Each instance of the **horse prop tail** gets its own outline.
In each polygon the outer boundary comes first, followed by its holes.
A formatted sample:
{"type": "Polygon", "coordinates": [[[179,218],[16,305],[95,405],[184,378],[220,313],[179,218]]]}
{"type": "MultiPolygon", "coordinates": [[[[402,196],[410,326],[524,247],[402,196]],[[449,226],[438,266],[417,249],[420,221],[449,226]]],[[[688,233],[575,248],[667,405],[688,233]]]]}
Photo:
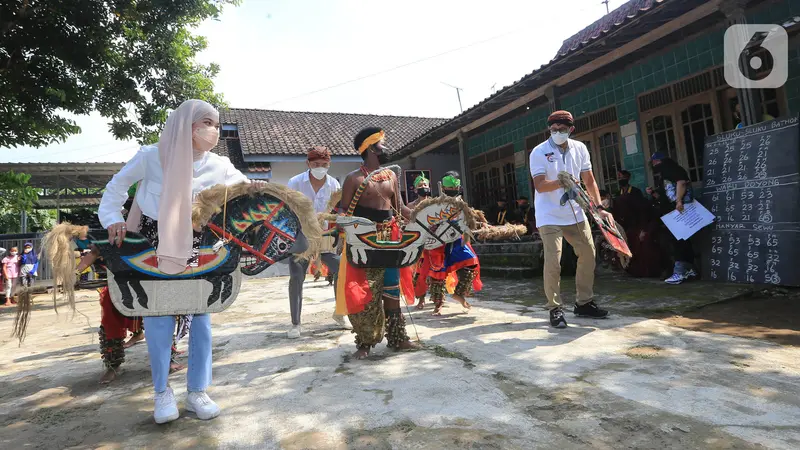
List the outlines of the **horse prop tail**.
{"type": "MultiPolygon", "coordinates": [[[[43,237],[43,253],[51,264],[53,276],[53,300],[54,308],[57,312],[57,299],[59,283],[61,284],[65,296],[72,311],[76,313],[75,298],[76,270],[76,262],[72,247],[72,241],[77,238],[81,239],[85,238],[88,232],[88,226],[78,226],[65,222],[56,226],[43,237]]],[[[26,288],[20,297],[13,325],[13,337],[17,338],[21,344],[25,337],[30,318],[32,303],[30,288],[26,288]]]]}

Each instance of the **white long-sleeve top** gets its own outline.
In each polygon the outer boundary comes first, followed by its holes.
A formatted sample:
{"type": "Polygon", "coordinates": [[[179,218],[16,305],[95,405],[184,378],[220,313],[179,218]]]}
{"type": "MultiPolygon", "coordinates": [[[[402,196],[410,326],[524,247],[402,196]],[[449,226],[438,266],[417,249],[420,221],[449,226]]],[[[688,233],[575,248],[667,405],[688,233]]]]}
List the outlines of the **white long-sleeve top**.
{"type": "MultiPolygon", "coordinates": [[[[106,187],[98,209],[98,215],[100,222],[105,229],[116,223],[123,222],[122,208],[128,197],[128,190],[135,182],[140,182],[137,191],[136,200],[144,215],[156,220],[158,216],[163,176],[157,145],[144,146],[136,154],[111,180],[106,187]]],[[[229,159],[207,151],[203,159],[193,162],[194,171],[192,186],[192,194],[193,198],[201,191],[218,184],[232,185],[242,182],[247,182],[248,178],[233,166],[229,159]]]]}

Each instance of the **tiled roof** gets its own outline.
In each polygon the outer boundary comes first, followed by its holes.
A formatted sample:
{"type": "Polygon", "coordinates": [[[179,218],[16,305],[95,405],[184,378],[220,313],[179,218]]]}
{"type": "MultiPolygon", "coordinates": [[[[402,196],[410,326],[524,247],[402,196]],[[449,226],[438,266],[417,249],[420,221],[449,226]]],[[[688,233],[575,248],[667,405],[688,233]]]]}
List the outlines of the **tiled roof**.
{"type": "Polygon", "coordinates": [[[247,165],[243,162],[242,153],[239,140],[230,138],[220,138],[218,144],[211,151],[221,156],[228,157],[232,163],[238,170],[242,171],[246,170],[247,165]]]}
{"type": "Polygon", "coordinates": [[[266,173],[271,172],[271,164],[268,162],[251,162],[247,164],[248,172],[261,173],[266,173]]]}
{"type": "Polygon", "coordinates": [[[237,124],[241,150],[244,155],[305,155],[308,149],[315,145],[326,145],[334,156],[358,155],[353,148],[353,138],[361,129],[371,126],[382,127],[386,132],[386,141],[390,149],[398,149],[420,135],[438,125],[444,123],[447,119],[338,113],[297,112],[232,108],[220,112],[220,124],[237,124]]]}
{"type": "Polygon", "coordinates": [[[636,17],[641,12],[647,11],[666,0],[630,0],[576,34],[564,41],[556,56],[553,61],[557,60],[604,36],[613,29],[636,17]]]}

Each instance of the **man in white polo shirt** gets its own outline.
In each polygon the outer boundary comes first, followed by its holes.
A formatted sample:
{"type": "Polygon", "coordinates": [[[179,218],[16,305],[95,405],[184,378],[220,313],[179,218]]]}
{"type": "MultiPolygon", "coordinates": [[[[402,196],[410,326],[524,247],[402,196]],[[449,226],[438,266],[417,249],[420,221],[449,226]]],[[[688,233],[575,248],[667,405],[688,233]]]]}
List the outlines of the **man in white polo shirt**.
{"type": "MultiPolygon", "coordinates": [[[[601,202],[598,188],[592,172],[590,154],[584,144],[568,138],[574,130],[574,121],[570,112],[557,110],[548,117],[548,126],[552,137],[533,149],[530,155],[530,167],[535,189],[535,219],[544,247],[544,289],[550,314],[550,322],[552,327],[563,328],[567,326],[562,307],[560,292],[562,237],[573,247],[578,258],[576,277],[577,297],[573,312],[577,315],[597,318],[606,317],[608,312],[599,308],[593,300],[593,290],[595,263],[595,251],[589,223],[583,209],[572,199],[562,206],[560,202],[565,192],[557,180],[558,172],[565,171],[582,180],[588,193],[599,206],[601,202]]],[[[611,217],[607,211],[601,211],[601,215],[611,217]]]]}
{"type": "MultiPolygon", "coordinates": [[[[316,146],[308,150],[307,162],[308,170],[291,178],[288,184],[289,188],[299,191],[313,201],[315,213],[328,213],[328,204],[333,193],[341,189],[338,181],[327,174],[331,161],[331,156],[327,147],[321,146],[316,146]]],[[[303,285],[310,261],[304,260],[297,260],[290,256],[289,261],[290,270],[289,293],[292,327],[287,334],[289,338],[299,338],[301,333],[300,323],[303,295],[303,285]]],[[[320,254],[320,258],[327,267],[330,274],[336,275],[339,267],[339,257],[336,253],[325,252],[320,254]]],[[[346,316],[339,316],[334,314],[333,319],[342,327],[348,329],[353,328],[346,316]]]]}

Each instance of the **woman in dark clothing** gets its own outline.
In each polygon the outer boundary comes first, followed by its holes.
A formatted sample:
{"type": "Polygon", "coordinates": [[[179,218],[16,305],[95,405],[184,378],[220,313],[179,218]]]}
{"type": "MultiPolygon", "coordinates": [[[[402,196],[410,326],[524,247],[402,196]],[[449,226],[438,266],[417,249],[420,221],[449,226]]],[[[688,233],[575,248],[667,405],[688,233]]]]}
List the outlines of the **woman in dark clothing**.
{"type": "Polygon", "coordinates": [[[653,277],[660,276],[662,272],[662,254],[659,244],[659,236],[660,222],[659,217],[648,201],[640,195],[626,194],[615,198],[613,205],[613,212],[616,222],[623,227],[627,238],[628,244],[633,256],[626,270],[631,275],[635,277],[653,277]]]}

